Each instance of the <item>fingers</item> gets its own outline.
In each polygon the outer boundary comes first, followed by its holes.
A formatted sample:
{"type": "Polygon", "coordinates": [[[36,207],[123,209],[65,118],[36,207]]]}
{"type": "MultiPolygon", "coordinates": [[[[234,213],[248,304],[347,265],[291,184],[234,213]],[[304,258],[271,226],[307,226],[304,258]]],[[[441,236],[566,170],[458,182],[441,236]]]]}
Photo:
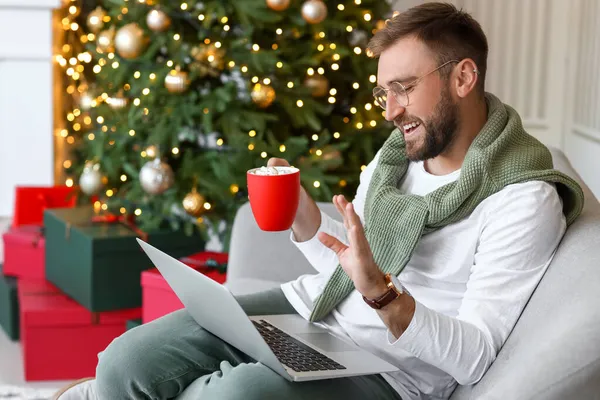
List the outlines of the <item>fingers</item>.
{"type": "Polygon", "coordinates": [[[341,216],[343,217],[344,227],[345,227],[347,231],[350,227],[346,212],[346,204],[348,203],[343,195],[337,195],[333,197],[333,202],[341,216]]]}
{"type": "Polygon", "coordinates": [[[341,207],[338,201],[338,197],[340,197],[336,195],[334,196],[333,197],[332,202],[336,208],[339,214],[342,216],[343,220],[344,227],[345,227],[347,231],[348,228],[347,221],[346,221],[344,209],[341,207]]]}
{"type": "Polygon", "coordinates": [[[358,215],[355,211],[354,209],[354,205],[351,203],[346,203],[345,207],[346,211],[346,217],[348,218],[350,227],[351,226],[357,226],[361,228],[362,228],[362,223],[359,216],[358,215]]]}
{"type": "Polygon", "coordinates": [[[370,251],[370,247],[366,238],[362,224],[360,218],[354,209],[354,205],[352,203],[348,203],[346,207],[347,218],[348,218],[350,227],[349,232],[349,241],[353,250],[358,254],[361,254],[366,251],[370,251]]]}
{"type": "Polygon", "coordinates": [[[267,166],[271,167],[272,166],[278,166],[289,167],[290,165],[287,160],[281,158],[277,158],[273,157],[268,160],[267,166]]]}
{"type": "Polygon", "coordinates": [[[348,247],[336,238],[324,232],[320,232],[318,235],[318,239],[327,247],[339,255],[341,253],[348,247]]]}
{"type": "Polygon", "coordinates": [[[361,257],[370,252],[370,248],[364,234],[364,230],[360,226],[354,225],[349,229],[348,238],[350,246],[353,252],[357,257],[361,257]]]}

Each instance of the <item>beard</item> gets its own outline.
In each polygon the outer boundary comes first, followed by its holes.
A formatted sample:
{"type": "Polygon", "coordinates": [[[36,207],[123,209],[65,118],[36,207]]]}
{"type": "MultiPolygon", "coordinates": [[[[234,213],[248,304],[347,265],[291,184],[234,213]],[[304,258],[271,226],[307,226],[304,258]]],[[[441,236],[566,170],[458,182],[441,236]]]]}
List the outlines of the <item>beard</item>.
{"type": "MultiPolygon", "coordinates": [[[[445,87],[442,91],[440,100],[436,106],[432,115],[427,121],[421,121],[424,132],[422,141],[418,137],[413,140],[406,140],[406,152],[407,158],[411,161],[422,161],[436,157],[445,151],[451,144],[455,138],[459,123],[458,106],[451,98],[448,87],[445,87]]],[[[404,113],[401,120],[396,121],[396,126],[402,126],[406,123],[420,120],[404,113]]]]}

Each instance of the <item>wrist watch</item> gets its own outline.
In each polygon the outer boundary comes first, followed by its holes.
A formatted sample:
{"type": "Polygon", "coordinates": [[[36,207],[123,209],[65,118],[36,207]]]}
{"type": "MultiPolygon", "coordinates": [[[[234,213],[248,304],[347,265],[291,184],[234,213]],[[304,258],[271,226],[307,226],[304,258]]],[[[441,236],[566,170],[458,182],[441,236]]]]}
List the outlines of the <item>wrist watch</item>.
{"type": "Polygon", "coordinates": [[[363,294],[363,300],[371,307],[375,309],[381,309],[404,293],[409,293],[399,281],[396,276],[389,273],[385,274],[385,279],[386,285],[388,289],[384,294],[377,298],[373,299],[368,299],[363,294]]]}

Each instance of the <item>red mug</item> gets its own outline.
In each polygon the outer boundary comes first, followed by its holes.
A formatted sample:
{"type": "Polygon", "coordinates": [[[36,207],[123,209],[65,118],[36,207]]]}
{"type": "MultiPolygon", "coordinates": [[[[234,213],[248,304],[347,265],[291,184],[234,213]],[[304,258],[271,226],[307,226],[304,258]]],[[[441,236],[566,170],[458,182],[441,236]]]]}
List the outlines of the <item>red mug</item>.
{"type": "MultiPolygon", "coordinates": [[[[297,168],[291,167],[268,167],[277,169],[279,172],[286,171],[277,175],[262,175],[253,172],[261,170],[261,168],[257,168],[247,171],[247,183],[249,200],[254,217],[260,229],[264,231],[284,231],[291,228],[294,221],[299,203],[300,189],[300,172],[297,168]]],[[[262,171],[266,170],[263,166],[262,171]]]]}

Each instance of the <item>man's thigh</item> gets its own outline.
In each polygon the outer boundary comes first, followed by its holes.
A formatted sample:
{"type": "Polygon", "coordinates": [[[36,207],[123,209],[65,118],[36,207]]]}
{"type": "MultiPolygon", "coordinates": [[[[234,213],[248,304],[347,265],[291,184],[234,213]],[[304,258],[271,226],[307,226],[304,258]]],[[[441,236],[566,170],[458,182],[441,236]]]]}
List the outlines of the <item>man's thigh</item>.
{"type": "Polygon", "coordinates": [[[234,366],[225,361],[220,364],[219,369],[194,381],[176,400],[216,399],[223,400],[254,400],[275,399],[298,400],[364,400],[369,399],[388,400],[402,400],[399,396],[380,375],[373,375],[331,379],[306,382],[290,382],[261,363],[241,363],[234,366]]]}

